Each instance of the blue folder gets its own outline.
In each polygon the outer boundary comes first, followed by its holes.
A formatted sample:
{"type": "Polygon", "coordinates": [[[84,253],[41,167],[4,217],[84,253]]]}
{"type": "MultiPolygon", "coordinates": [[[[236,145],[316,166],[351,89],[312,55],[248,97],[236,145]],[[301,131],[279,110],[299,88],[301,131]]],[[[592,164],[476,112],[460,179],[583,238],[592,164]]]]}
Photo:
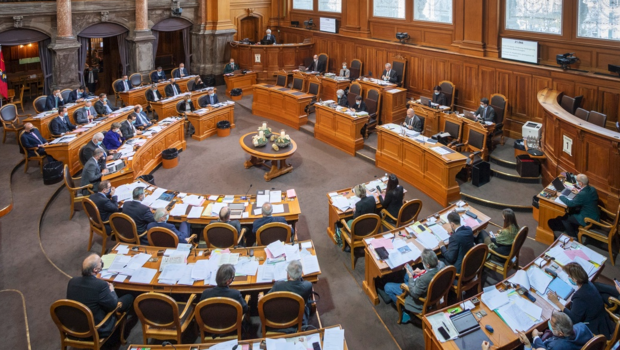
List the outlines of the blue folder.
{"type": "Polygon", "coordinates": [[[548,290],[554,291],[559,297],[565,300],[567,300],[574,291],[574,289],[568,284],[562,280],[558,277],[557,277],[548,285],[548,290]]]}

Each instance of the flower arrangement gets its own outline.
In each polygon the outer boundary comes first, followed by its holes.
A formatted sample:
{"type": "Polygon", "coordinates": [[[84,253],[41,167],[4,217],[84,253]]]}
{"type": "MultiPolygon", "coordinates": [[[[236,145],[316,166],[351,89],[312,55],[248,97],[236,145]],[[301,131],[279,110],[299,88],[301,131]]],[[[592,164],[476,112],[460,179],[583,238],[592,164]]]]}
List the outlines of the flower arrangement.
{"type": "Polygon", "coordinates": [[[261,125],[258,129],[259,133],[262,131],[265,137],[269,138],[272,134],[271,128],[267,127],[267,123],[263,121],[262,126],[261,125]]]}
{"type": "Polygon", "coordinates": [[[254,135],[252,138],[252,142],[254,146],[255,147],[262,147],[266,145],[267,143],[267,139],[264,134],[262,130],[259,130],[258,134],[254,135]]]}
{"type": "Polygon", "coordinates": [[[286,134],[284,130],[281,130],[281,133],[275,139],[274,143],[280,148],[284,148],[289,146],[291,142],[290,136],[287,134],[286,134]]]}

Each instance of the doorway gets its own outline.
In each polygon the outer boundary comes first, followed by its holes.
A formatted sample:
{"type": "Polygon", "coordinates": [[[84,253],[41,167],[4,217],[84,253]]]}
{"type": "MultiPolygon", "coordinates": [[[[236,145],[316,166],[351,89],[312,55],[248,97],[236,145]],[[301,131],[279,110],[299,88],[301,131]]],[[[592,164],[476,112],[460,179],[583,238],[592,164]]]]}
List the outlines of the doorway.
{"type": "Polygon", "coordinates": [[[250,16],[244,18],[240,20],[240,29],[238,37],[240,41],[241,40],[247,38],[252,42],[256,42],[263,38],[261,38],[258,33],[259,21],[257,17],[250,16]]]}

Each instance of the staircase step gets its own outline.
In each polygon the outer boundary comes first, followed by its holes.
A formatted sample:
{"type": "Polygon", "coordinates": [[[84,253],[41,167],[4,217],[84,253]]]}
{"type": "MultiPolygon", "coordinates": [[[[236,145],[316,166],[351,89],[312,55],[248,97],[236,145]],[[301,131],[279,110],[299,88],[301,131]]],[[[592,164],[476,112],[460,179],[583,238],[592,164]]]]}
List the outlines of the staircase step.
{"type": "Polygon", "coordinates": [[[369,150],[365,148],[363,148],[358,151],[357,151],[355,156],[360,158],[374,165],[375,164],[376,150],[369,150]]]}
{"type": "Polygon", "coordinates": [[[516,211],[521,211],[532,212],[532,197],[542,190],[543,186],[537,183],[522,183],[518,185],[506,183],[509,181],[496,177],[492,177],[490,182],[480,187],[476,187],[470,182],[464,183],[460,183],[460,192],[461,196],[464,200],[477,203],[481,205],[497,209],[510,208],[516,211]],[[519,189],[516,191],[507,189],[514,189],[515,187],[519,189]]]}
{"type": "Polygon", "coordinates": [[[301,126],[299,130],[303,132],[312,136],[314,136],[314,122],[311,126],[310,123],[308,123],[306,124],[301,126]]]}

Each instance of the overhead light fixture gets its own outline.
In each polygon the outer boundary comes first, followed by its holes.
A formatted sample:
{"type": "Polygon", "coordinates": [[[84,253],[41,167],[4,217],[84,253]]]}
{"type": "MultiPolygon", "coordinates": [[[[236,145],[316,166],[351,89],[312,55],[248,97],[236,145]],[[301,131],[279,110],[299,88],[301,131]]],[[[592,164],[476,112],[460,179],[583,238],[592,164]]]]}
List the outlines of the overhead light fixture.
{"type": "Polygon", "coordinates": [[[396,33],[396,37],[400,42],[401,43],[405,43],[411,37],[405,32],[398,32],[396,33]]]}
{"type": "Polygon", "coordinates": [[[564,54],[560,54],[556,55],[556,63],[561,66],[562,69],[565,70],[569,69],[571,64],[573,64],[580,60],[575,56],[574,57],[574,53],[566,53],[564,54]]]}
{"type": "Polygon", "coordinates": [[[180,0],[172,0],[171,12],[172,16],[176,17],[180,17],[182,14],[183,9],[181,8],[180,4],[180,0]]]}

